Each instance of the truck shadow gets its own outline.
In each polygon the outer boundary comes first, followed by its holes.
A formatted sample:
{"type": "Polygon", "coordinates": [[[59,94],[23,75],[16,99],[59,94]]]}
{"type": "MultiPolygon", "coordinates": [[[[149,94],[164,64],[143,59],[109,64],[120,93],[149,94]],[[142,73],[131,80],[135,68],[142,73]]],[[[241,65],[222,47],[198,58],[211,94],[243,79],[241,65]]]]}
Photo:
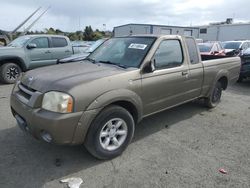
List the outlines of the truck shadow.
{"type": "Polygon", "coordinates": [[[202,101],[196,101],[192,102],[173,108],[145,118],[144,120],[137,125],[134,137],[134,142],[152,134],[153,134],[164,129],[167,129],[181,121],[189,119],[193,116],[208,110],[203,104],[202,101]]]}
{"type": "MultiPolygon", "coordinates": [[[[89,154],[83,146],[61,146],[51,145],[35,140],[21,131],[17,126],[12,128],[0,131],[0,148],[1,152],[0,159],[0,168],[1,166],[0,175],[1,179],[0,183],[0,187],[26,187],[24,188],[42,187],[46,183],[80,171],[83,171],[91,167],[99,165],[106,162],[95,159],[89,154]]],[[[174,125],[178,122],[188,119],[197,114],[207,110],[197,102],[192,102],[151,116],[146,118],[137,126],[134,139],[132,143],[142,139],[150,135],[174,125]]],[[[9,122],[13,124],[14,120],[9,122]]]]}

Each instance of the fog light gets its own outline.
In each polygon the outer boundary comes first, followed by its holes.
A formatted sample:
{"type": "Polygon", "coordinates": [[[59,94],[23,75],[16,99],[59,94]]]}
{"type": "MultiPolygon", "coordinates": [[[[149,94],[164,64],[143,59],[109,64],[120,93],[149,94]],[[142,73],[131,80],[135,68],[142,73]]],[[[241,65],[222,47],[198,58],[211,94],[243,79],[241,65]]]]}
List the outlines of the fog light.
{"type": "Polygon", "coordinates": [[[42,139],[47,142],[50,143],[52,141],[52,137],[48,132],[44,131],[41,133],[41,135],[42,139]]]}

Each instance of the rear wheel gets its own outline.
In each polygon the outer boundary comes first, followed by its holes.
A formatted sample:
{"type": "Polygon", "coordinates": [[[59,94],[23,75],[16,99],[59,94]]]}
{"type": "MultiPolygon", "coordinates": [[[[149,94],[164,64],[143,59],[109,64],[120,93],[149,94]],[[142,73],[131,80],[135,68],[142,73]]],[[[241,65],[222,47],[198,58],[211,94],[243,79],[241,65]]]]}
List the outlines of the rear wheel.
{"type": "Polygon", "coordinates": [[[7,84],[11,84],[15,83],[15,82],[18,78],[20,75],[22,71],[20,67],[20,66],[16,65],[18,64],[12,63],[7,63],[3,64],[0,68],[0,81],[7,84]]]}
{"type": "Polygon", "coordinates": [[[212,108],[216,107],[219,103],[221,98],[222,92],[222,86],[221,82],[217,82],[215,85],[211,94],[208,98],[205,99],[205,103],[207,107],[212,108]]]}
{"type": "Polygon", "coordinates": [[[88,151],[94,156],[99,159],[111,159],[120,155],[126,148],[132,139],[134,132],[134,121],[132,115],[125,109],[119,106],[111,106],[104,109],[96,118],[93,122],[90,127],[85,141],[85,145],[88,151]]]}

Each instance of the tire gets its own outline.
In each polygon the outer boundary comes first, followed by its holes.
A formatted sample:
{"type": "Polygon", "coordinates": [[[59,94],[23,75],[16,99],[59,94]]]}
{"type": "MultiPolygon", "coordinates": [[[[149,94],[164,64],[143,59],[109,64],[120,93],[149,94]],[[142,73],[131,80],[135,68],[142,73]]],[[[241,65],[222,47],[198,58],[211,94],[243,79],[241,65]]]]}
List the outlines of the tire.
{"type": "Polygon", "coordinates": [[[208,98],[205,98],[205,105],[210,108],[213,108],[217,106],[220,102],[221,97],[222,93],[222,86],[221,82],[217,82],[215,85],[211,94],[208,98]]]}
{"type": "Polygon", "coordinates": [[[100,112],[94,120],[91,125],[89,129],[84,143],[87,150],[95,157],[99,159],[111,159],[116,157],[122,154],[122,153],[127,147],[131,141],[133,137],[134,133],[135,125],[132,115],[125,109],[119,106],[112,105],[112,106],[107,107],[100,112]]]}
{"type": "Polygon", "coordinates": [[[20,75],[22,71],[20,67],[20,66],[16,65],[18,64],[12,63],[7,63],[3,64],[0,68],[0,81],[6,84],[11,84],[15,83],[15,82],[18,78],[20,75]]]}

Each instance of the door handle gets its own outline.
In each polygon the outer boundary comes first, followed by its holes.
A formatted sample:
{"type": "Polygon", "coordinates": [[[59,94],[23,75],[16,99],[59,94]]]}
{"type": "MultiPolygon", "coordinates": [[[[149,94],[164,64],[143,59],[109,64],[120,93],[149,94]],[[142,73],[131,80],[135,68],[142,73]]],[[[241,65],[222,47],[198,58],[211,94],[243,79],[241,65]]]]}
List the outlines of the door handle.
{"type": "Polygon", "coordinates": [[[45,51],[46,54],[51,53],[51,51],[47,50],[49,51],[45,51]]]}
{"type": "Polygon", "coordinates": [[[182,74],[182,76],[188,75],[188,71],[183,71],[182,74]]]}
{"type": "Polygon", "coordinates": [[[65,51],[66,53],[71,52],[70,50],[67,50],[65,51]]]}

